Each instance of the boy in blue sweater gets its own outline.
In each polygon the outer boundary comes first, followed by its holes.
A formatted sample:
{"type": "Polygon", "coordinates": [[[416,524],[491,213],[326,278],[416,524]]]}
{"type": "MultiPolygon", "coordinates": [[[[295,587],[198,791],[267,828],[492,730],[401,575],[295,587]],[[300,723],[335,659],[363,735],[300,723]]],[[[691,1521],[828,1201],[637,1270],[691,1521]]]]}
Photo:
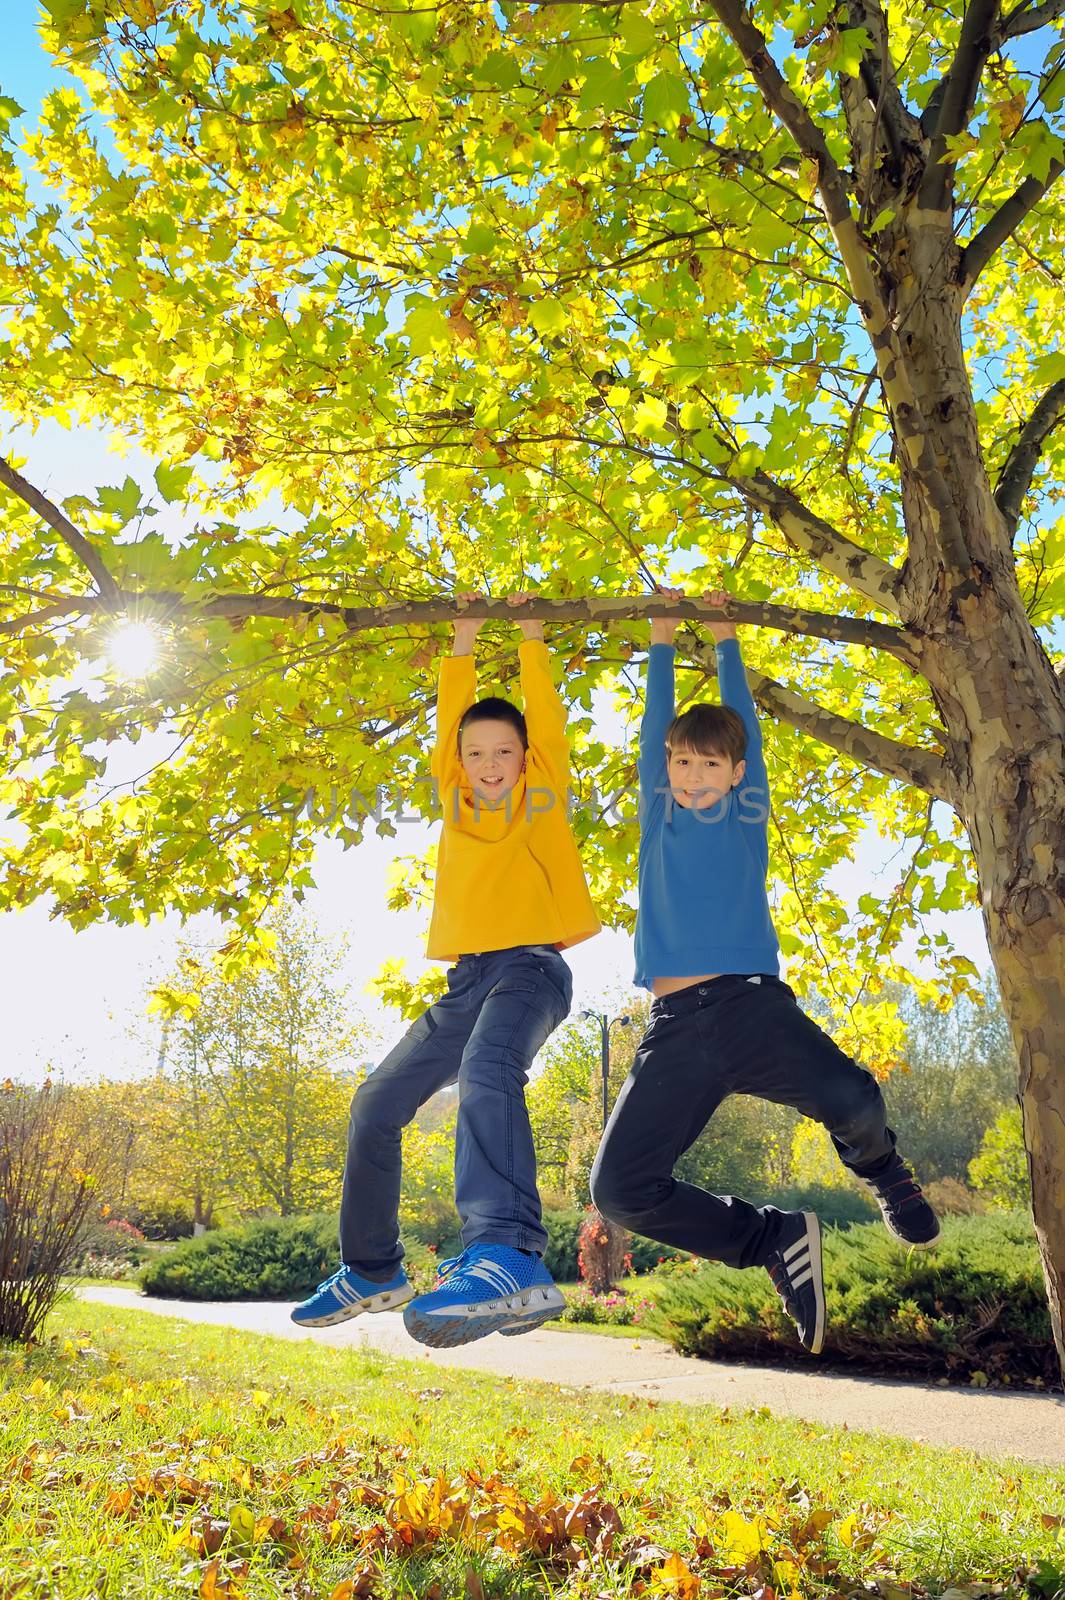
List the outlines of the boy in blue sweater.
{"type": "MultiPolygon", "coordinates": [[[[604,1134],[590,1180],[593,1200],[604,1215],[648,1237],[736,1267],[765,1266],[805,1348],[816,1354],[823,1345],[825,1318],[819,1221],[813,1212],[785,1212],[676,1181],[671,1172],[726,1096],[739,1092],[790,1106],[827,1126],[840,1159],[870,1188],[894,1237],[909,1245],[930,1246],[939,1238],[939,1221],[898,1154],[877,1081],[799,1009],[792,989],[779,978],[778,946],[767,899],[769,790],[758,722],[733,624],[712,621],[722,705],[699,704],[674,715],[674,637],[681,618],[653,620],[639,761],[640,795],[639,909],[635,941],[636,982],[654,993],[649,1023],[604,1134]]],[[[704,598],[721,608],[729,597],[719,589],[704,598]]]]}

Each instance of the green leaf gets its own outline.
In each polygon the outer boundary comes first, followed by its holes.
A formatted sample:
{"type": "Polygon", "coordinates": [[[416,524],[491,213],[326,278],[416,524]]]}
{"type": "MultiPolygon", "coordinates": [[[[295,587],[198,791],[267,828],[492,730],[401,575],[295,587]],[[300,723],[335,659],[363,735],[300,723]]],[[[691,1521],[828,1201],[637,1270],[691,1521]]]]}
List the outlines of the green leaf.
{"type": "Polygon", "coordinates": [[[138,514],[141,504],[141,491],[139,485],[128,475],[121,487],[101,487],[98,492],[98,504],[101,510],[114,517],[124,526],[138,514]]]}
{"type": "Polygon", "coordinates": [[[568,326],[569,316],[564,305],[556,299],[536,301],[529,313],[529,321],[536,330],[542,334],[561,332],[568,326]]]}
{"type": "Polygon", "coordinates": [[[193,476],[193,468],[189,466],[174,466],[161,463],[155,468],[154,479],[159,492],[168,503],[178,502],[184,499],[188,486],[193,476]]]}
{"type": "Polygon", "coordinates": [[[653,396],[644,396],[637,407],[633,423],[634,431],[642,435],[657,436],[664,430],[668,416],[668,407],[665,401],[653,396]]]}
{"type": "Polygon", "coordinates": [[[678,127],[681,116],[691,111],[691,99],[687,83],[679,75],[661,71],[645,88],[643,96],[643,122],[672,131],[678,127]]]}
{"type": "Polygon", "coordinates": [[[412,355],[429,355],[436,346],[447,342],[449,337],[446,319],[436,303],[421,297],[413,297],[413,307],[408,313],[403,330],[412,355]]]}

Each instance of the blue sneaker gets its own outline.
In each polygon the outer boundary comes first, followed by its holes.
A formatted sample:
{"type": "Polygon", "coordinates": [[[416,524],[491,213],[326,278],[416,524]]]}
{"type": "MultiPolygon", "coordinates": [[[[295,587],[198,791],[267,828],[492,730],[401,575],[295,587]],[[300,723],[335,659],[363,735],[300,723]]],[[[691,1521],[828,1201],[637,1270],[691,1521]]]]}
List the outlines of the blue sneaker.
{"type": "Polygon", "coordinates": [[[387,1282],[374,1282],[363,1277],[343,1264],[334,1274],[318,1286],[314,1294],[291,1310],[291,1319],[300,1326],[321,1327],[332,1325],[353,1318],[361,1313],[395,1309],[412,1298],[414,1290],[401,1265],[387,1282]]]}
{"type": "Polygon", "coordinates": [[[460,1257],[441,1263],[435,1289],[412,1300],[403,1313],[407,1331],[420,1342],[435,1347],[450,1347],[471,1342],[496,1331],[515,1334],[527,1331],[556,1316],[566,1303],[539,1257],[501,1244],[471,1245],[460,1257]]]}

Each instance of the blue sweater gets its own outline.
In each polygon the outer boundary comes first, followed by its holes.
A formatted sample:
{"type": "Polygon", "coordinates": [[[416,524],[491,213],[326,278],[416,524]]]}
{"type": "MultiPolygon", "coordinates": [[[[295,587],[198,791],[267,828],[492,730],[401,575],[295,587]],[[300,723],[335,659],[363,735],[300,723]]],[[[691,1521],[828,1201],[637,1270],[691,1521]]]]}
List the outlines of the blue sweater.
{"type": "Polygon", "coordinates": [[[674,715],[674,647],[657,643],[650,648],[638,767],[640,792],[639,906],[635,938],[636,983],[649,989],[654,978],[694,977],[706,973],[779,973],[778,944],[767,899],[769,789],[757,716],[736,639],[717,644],[717,664],[721,701],[741,715],[747,734],[745,777],[725,797],[700,811],[673,803],[669,789],[665,735],[674,715]]]}

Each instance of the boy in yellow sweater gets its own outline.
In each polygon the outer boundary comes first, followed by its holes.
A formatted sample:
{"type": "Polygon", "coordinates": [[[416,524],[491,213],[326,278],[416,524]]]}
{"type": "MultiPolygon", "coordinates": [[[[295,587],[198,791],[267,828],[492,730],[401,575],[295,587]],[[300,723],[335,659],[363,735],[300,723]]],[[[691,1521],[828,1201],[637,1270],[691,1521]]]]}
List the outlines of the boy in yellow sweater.
{"type": "Polygon", "coordinates": [[[427,956],[449,961],[447,993],[427,1010],[358,1090],[352,1104],[340,1223],[342,1265],[291,1317],[301,1325],[322,1326],[405,1303],[404,1322],[414,1338],[433,1346],[464,1344],[493,1332],[522,1333],[555,1315],[564,1303],[540,1257],[547,1241],[536,1183],[535,1154],[523,1090],[535,1054],[570,1011],[573,979],[560,952],[600,930],[567,817],[569,758],[565,709],[554,688],[540,621],[522,620],[519,655],[525,712],[498,696],[477,701],[473,647],[481,622],[461,617],[455,624],[453,654],[442,662],[438,691],[437,737],[431,765],[444,814],[427,956]],[[462,1255],[442,1265],[436,1289],[416,1299],[403,1269],[398,1225],[402,1129],[433,1094],[458,1081],[454,1196],[462,1221],[462,1255]]]}

